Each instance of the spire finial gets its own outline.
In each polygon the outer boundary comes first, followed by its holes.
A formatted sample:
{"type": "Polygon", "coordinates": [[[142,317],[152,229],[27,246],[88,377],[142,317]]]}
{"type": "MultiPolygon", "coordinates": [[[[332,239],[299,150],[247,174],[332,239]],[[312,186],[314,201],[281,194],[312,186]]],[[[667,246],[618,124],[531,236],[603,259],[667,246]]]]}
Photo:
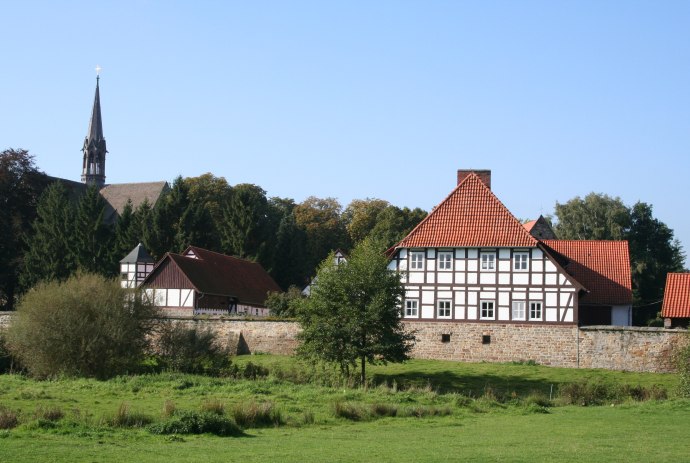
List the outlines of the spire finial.
{"type": "Polygon", "coordinates": [[[100,71],[103,69],[100,67],[101,66],[97,64],[95,70],[97,74],[97,81],[99,80],[100,76],[100,71]]]}

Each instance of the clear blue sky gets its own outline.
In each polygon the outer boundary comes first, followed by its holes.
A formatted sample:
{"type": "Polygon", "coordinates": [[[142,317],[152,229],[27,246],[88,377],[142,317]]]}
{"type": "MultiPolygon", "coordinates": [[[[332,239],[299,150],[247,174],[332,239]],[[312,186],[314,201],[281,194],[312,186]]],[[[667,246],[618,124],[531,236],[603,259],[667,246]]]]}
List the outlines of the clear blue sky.
{"type": "Polygon", "coordinates": [[[0,148],[26,148],[36,156],[38,166],[49,174],[79,180],[81,151],[93,99],[96,64],[102,65],[101,94],[105,135],[109,151],[106,172],[108,182],[150,181],[211,172],[232,184],[248,182],[260,185],[271,195],[302,200],[309,195],[337,197],[344,206],[353,198],[380,197],[396,205],[431,209],[454,187],[457,168],[491,168],[495,193],[519,219],[552,213],[554,204],[594,191],[621,197],[628,205],[640,200],[653,204],[655,215],[673,228],[687,251],[690,247],[690,1],[476,1],[286,1],[236,1],[2,2],[3,41],[0,50],[0,148]]]}

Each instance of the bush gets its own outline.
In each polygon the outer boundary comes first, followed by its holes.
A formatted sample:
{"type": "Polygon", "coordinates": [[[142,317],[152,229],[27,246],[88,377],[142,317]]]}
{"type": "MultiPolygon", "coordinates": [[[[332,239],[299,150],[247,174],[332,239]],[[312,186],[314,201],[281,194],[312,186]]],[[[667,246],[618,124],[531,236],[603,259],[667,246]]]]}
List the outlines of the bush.
{"type": "Polygon", "coordinates": [[[679,377],[678,395],[681,397],[690,398],[690,331],[683,342],[675,349],[673,358],[679,377]]]}
{"type": "Polygon", "coordinates": [[[122,402],[118,408],[117,413],[106,422],[111,426],[124,428],[143,427],[149,424],[153,421],[152,418],[145,414],[133,412],[130,409],[129,404],[122,402]]]}
{"type": "Polygon", "coordinates": [[[292,284],[286,292],[269,292],[265,303],[268,309],[270,309],[270,315],[279,318],[295,318],[300,302],[304,297],[300,289],[292,284]]]}
{"type": "Polygon", "coordinates": [[[173,371],[196,374],[203,374],[217,376],[222,375],[228,372],[232,363],[228,353],[215,342],[215,334],[209,329],[188,328],[179,323],[168,321],[163,321],[156,328],[158,336],[156,349],[160,364],[163,368],[173,371]]]}
{"type": "Polygon", "coordinates": [[[334,405],[334,415],[337,417],[344,418],[353,421],[359,421],[364,420],[369,418],[369,414],[368,410],[361,405],[356,403],[342,402],[336,402],[334,405]]]}
{"type": "Polygon", "coordinates": [[[0,331],[0,374],[11,372],[12,369],[16,367],[14,360],[7,347],[5,337],[5,333],[2,331],[0,331]]]}
{"type": "Polygon", "coordinates": [[[142,298],[140,293],[122,289],[117,281],[90,274],[80,274],[62,282],[41,283],[24,295],[19,304],[16,317],[7,332],[7,344],[11,354],[18,358],[31,374],[37,377],[47,377],[60,375],[105,378],[129,372],[137,368],[148,345],[147,336],[151,331],[156,309],[142,298]]]}
{"type": "Polygon", "coordinates": [[[14,411],[4,407],[0,407],[0,429],[12,429],[16,427],[19,422],[18,418],[18,414],[14,411]]]}
{"type": "Polygon", "coordinates": [[[214,413],[204,412],[181,411],[174,413],[172,417],[165,421],[151,425],[147,429],[154,434],[201,434],[208,433],[220,436],[240,436],[244,434],[235,422],[228,418],[214,413]]]}
{"type": "Polygon", "coordinates": [[[285,423],[280,411],[271,402],[257,403],[253,401],[247,404],[238,405],[231,411],[236,424],[242,428],[254,428],[279,426],[285,423]]]}

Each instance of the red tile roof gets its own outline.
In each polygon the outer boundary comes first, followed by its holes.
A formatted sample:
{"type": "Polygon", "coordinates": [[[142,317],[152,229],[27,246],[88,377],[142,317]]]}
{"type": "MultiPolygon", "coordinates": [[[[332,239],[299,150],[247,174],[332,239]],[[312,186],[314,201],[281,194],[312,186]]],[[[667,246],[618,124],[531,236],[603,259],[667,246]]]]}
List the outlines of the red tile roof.
{"type": "Polygon", "coordinates": [[[523,224],[523,227],[529,232],[530,232],[537,222],[537,220],[532,220],[523,224]]]}
{"type": "Polygon", "coordinates": [[[414,229],[396,246],[397,248],[434,247],[534,247],[538,243],[482,181],[476,174],[471,173],[414,229]]]}
{"type": "Polygon", "coordinates": [[[543,240],[546,250],[561,264],[563,268],[589,291],[579,299],[581,304],[612,305],[632,304],[632,294],[630,261],[627,241],[564,240],[543,240]]]}
{"type": "Polygon", "coordinates": [[[690,273],[668,273],[666,282],[662,310],[662,317],[675,318],[690,318],[690,273]]]}
{"type": "Polygon", "coordinates": [[[240,303],[263,306],[269,291],[282,291],[266,271],[258,263],[209,251],[198,247],[191,246],[181,255],[168,253],[159,263],[147,279],[155,274],[157,269],[168,259],[174,262],[180,270],[198,292],[213,295],[228,296],[236,298],[240,303]],[[186,256],[191,250],[196,258],[186,256]]]}

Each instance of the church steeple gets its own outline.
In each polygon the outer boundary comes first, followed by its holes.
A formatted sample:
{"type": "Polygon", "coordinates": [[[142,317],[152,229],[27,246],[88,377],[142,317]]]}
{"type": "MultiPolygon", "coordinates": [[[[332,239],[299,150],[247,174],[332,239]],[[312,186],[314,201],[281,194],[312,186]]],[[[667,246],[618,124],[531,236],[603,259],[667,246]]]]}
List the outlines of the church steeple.
{"type": "MultiPolygon", "coordinates": [[[[103,135],[99,90],[99,75],[97,75],[97,82],[93,107],[87,135],[82,149],[83,153],[83,165],[81,181],[89,185],[95,185],[99,187],[103,187],[105,183],[105,172],[106,142],[103,135]]],[[[100,67],[96,67],[97,72],[100,71],[100,67]]]]}

